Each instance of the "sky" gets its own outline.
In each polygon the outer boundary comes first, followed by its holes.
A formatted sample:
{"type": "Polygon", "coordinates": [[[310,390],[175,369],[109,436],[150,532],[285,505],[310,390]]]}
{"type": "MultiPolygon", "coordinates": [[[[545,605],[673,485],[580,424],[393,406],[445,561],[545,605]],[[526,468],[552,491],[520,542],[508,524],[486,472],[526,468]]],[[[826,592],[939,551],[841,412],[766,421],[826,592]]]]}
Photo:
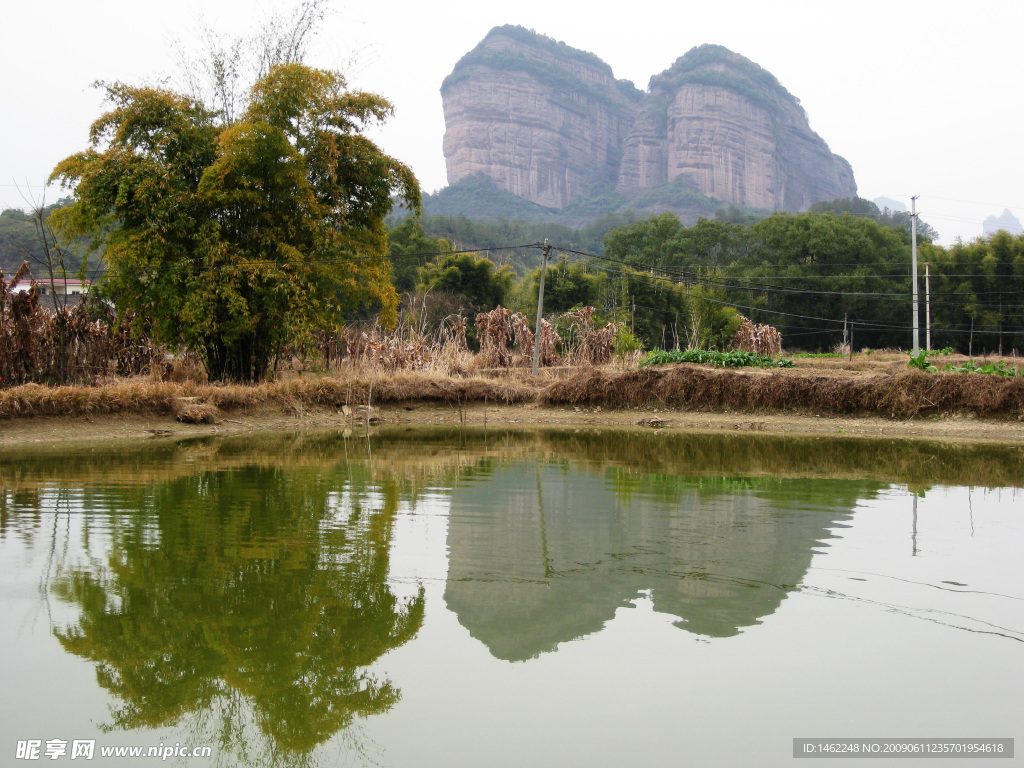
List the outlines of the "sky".
{"type": "MultiPolygon", "coordinates": [[[[938,231],[942,245],[981,236],[983,220],[1007,210],[1024,220],[1024,77],[1019,40],[1024,24],[1024,0],[934,0],[929,3],[810,0],[721,0],[701,3],[634,0],[616,5],[573,2],[525,0],[505,4],[466,0],[402,1],[350,4],[335,0],[309,49],[307,64],[344,71],[351,87],[384,95],[396,109],[388,123],[369,132],[383,149],[412,168],[426,193],[447,185],[442,145],[444,130],[440,85],[459,59],[496,26],[515,23],[600,56],[616,74],[645,90],[648,81],[695,45],[721,44],[769,70],[803,104],[813,130],[852,165],[861,198],[888,197],[909,204],[913,194],[922,219],[938,231]]],[[[50,203],[65,193],[44,183],[58,161],[88,146],[88,127],[103,111],[102,92],[91,85],[96,81],[181,83],[174,46],[201,56],[204,27],[231,35],[251,34],[275,12],[295,6],[295,1],[187,0],[173,5],[123,0],[55,0],[36,7],[24,2],[5,9],[0,38],[0,208],[25,208],[42,199],[50,203]]]]}

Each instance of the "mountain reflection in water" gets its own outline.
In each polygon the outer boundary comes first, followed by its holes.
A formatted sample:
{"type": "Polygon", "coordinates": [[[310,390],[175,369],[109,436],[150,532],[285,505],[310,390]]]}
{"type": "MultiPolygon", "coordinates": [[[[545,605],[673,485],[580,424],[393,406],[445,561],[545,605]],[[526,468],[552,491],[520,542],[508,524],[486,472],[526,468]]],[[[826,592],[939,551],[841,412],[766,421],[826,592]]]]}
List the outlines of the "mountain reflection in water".
{"type": "Polygon", "coordinates": [[[467,629],[500,659],[524,660],[553,650],[558,644],[597,631],[640,592],[649,591],[655,610],[678,617],[677,627],[710,637],[727,637],[773,613],[806,572],[816,546],[831,536],[829,531],[847,520],[857,499],[874,490],[875,484],[803,479],[786,481],[636,476],[616,469],[601,473],[574,469],[568,462],[539,464],[520,462],[500,465],[488,476],[463,482],[453,491],[448,531],[449,569],[444,601],[467,629]],[[771,485],[771,494],[758,492],[771,485]]]}

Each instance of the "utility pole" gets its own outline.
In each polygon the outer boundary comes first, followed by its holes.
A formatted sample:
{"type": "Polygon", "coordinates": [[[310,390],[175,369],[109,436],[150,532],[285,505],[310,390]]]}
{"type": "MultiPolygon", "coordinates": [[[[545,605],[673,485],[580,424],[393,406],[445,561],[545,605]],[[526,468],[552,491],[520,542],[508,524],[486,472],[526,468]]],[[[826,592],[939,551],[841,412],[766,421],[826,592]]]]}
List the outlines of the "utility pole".
{"type": "Polygon", "coordinates": [[[848,347],[848,331],[847,324],[848,314],[844,314],[843,339],[842,359],[846,358],[848,347]]]}
{"type": "Polygon", "coordinates": [[[913,335],[913,356],[917,357],[920,351],[919,312],[918,277],[917,254],[917,223],[916,200],[918,196],[911,196],[912,204],[912,287],[913,335]]]}
{"type": "Polygon", "coordinates": [[[926,294],[926,350],[932,351],[931,336],[930,305],[930,281],[929,264],[925,263],[926,278],[925,282],[926,294]]]}
{"type": "Polygon", "coordinates": [[[550,249],[549,240],[545,238],[542,250],[543,256],[538,298],[535,338],[532,372],[533,377],[538,377],[539,367],[542,321],[543,304],[546,270],[550,249]]]}
{"type": "Polygon", "coordinates": [[[917,556],[918,552],[917,539],[918,529],[917,531],[918,515],[918,497],[916,492],[912,492],[913,506],[912,535],[912,556],[917,556]]]}

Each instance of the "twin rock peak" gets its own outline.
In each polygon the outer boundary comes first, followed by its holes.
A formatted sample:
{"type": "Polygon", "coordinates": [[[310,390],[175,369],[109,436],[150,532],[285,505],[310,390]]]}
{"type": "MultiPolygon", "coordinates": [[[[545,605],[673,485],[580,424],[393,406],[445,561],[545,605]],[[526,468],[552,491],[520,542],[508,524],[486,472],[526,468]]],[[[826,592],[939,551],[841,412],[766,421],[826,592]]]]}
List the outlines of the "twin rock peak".
{"type": "Polygon", "coordinates": [[[576,199],[611,193],[630,200],[663,190],[664,210],[676,209],[686,218],[686,196],[713,197],[725,204],[769,210],[802,211],[817,201],[856,196],[852,167],[812,131],[801,104],[767,70],[719,45],[695,47],[651,80],[647,93],[614,76],[610,66],[596,56],[515,25],[493,28],[478,46],[461,58],[441,87],[446,129],[443,144],[449,184],[481,172],[507,192],[551,210],[561,209],[576,199]]]}

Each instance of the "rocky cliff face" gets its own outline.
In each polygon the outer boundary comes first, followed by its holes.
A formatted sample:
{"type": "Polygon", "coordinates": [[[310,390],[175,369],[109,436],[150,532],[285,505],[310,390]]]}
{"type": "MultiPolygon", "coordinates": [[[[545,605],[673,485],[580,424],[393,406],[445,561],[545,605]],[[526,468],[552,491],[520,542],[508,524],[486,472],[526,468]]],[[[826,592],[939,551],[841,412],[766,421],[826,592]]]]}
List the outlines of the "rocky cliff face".
{"type": "Polygon", "coordinates": [[[442,87],[446,129],[444,145],[449,184],[481,171],[514,195],[558,210],[574,199],[611,188],[630,199],[672,181],[725,203],[772,210],[803,210],[813,203],[857,194],[852,169],[811,130],[800,103],[767,72],[748,60],[719,46],[696,47],[651,81],[647,94],[614,77],[610,68],[596,57],[518,27],[498,27],[460,61],[442,87]]]}
{"type": "Polygon", "coordinates": [[[633,121],[635,105],[643,95],[630,84],[616,81],[609,66],[598,58],[517,27],[501,27],[494,29],[476,49],[465,56],[441,87],[446,125],[444,150],[450,184],[481,171],[515,195],[550,208],[560,208],[573,199],[616,183],[623,142],[633,121]]]}

